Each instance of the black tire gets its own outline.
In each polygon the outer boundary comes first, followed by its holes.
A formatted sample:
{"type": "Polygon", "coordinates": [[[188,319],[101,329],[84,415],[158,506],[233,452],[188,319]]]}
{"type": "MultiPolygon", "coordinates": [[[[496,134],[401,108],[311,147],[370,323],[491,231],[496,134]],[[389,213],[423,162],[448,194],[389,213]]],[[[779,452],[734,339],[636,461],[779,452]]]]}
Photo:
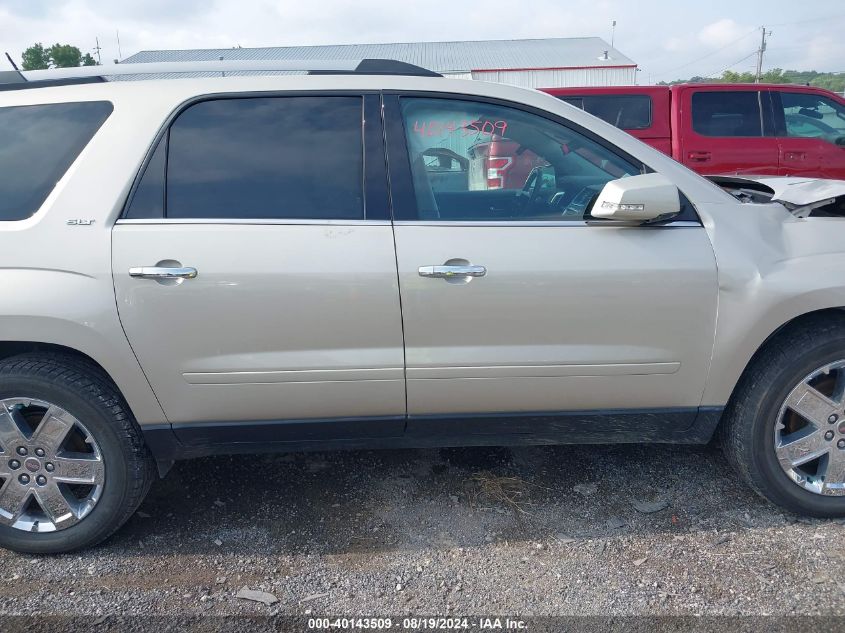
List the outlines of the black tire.
{"type": "Polygon", "coordinates": [[[82,422],[99,445],[105,470],[102,494],[90,513],[74,525],[53,532],[33,533],[0,524],[0,546],[14,551],[37,554],[49,554],[67,552],[95,545],[109,537],[128,520],[143,500],[155,476],[154,462],[146,449],[140,429],[123,398],[114,384],[100,368],[86,359],[71,355],[30,353],[0,360],[0,399],[18,397],[36,398],[59,406],[82,422]]]}
{"type": "Polygon", "coordinates": [[[775,452],[774,439],[775,426],[780,408],[792,389],[807,376],[826,364],[845,359],[845,315],[826,313],[806,317],[788,326],[769,341],[755,357],[744,373],[726,409],[720,428],[720,440],[727,459],[756,493],[772,502],[796,514],[822,518],[845,517],[845,496],[825,496],[806,490],[791,480],[780,466],[775,452]]]}

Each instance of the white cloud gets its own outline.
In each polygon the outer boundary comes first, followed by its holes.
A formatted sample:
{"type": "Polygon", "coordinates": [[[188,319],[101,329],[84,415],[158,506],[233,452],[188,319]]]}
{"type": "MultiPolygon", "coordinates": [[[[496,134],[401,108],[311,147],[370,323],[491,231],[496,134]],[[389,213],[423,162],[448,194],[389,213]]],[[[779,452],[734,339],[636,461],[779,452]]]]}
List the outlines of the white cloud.
{"type": "Polygon", "coordinates": [[[726,46],[750,33],[752,29],[747,27],[741,26],[732,19],[728,18],[724,18],[705,26],[698,34],[698,41],[705,46],[713,49],[726,46]]]}
{"type": "Polygon", "coordinates": [[[684,52],[697,49],[698,46],[696,42],[690,38],[674,36],[666,40],[663,46],[665,50],[673,53],[684,52]]]}
{"type": "Polygon", "coordinates": [[[119,29],[123,56],[145,49],[250,46],[273,46],[340,43],[596,35],[594,23],[598,18],[607,25],[602,35],[608,36],[611,10],[613,3],[606,0],[593,5],[583,0],[564,5],[552,0],[526,0],[518,11],[520,18],[515,21],[513,0],[493,0],[469,2],[459,6],[448,0],[400,3],[393,0],[371,0],[354,4],[340,0],[322,0],[318,3],[260,0],[249,2],[189,0],[185,2],[153,0],[96,4],[91,0],[69,0],[46,14],[36,6],[24,11],[26,5],[19,0],[0,0],[0,39],[14,56],[36,41],[44,43],[67,42],[79,46],[84,52],[92,49],[97,36],[103,49],[103,61],[117,57],[116,34],[119,29]]]}
{"type": "MultiPolygon", "coordinates": [[[[670,70],[712,53],[706,60],[685,66],[679,76],[699,74],[730,63],[757,47],[754,35],[735,44],[730,43],[750,31],[763,14],[773,23],[804,22],[812,16],[844,12],[840,0],[814,0],[812,13],[790,0],[709,0],[707,4],[653,0],[566,0],[462,0],[428,0],[424,3],[392,0],[322,0],[313,3],[282,0],[112,0],[105,3],[87,0],[0,0],[0,53],[8,50],[16,60],[31,43],[70,43],[90,53],[98,36],[104,63],[118,57],[116,33],[119,29],[123,57],[144,49],[274,46],[317,44],[512,38],[598,36],[610,40],[611,20],[617,20],[616,47],[644,67],[643,81],[651,71],[670,70]]],[[[845,70],[845,53],[839,43],[840,33],[845,32],[845,19],[817,21],[794,27],[778,26],[770,47],[771,59],[785,68],[815,66],[820,70],[845,70]]]]}
{"type": "Polygon", "coordinates": [[[813,69],[829,67],[833,64],[839,63],[838,71],[845,71],[845,42],[841,37],[828,35],[819,35],[810,39],[798,47],[798,54],[804,53],[800,58],[801,68],[813,69]]]}

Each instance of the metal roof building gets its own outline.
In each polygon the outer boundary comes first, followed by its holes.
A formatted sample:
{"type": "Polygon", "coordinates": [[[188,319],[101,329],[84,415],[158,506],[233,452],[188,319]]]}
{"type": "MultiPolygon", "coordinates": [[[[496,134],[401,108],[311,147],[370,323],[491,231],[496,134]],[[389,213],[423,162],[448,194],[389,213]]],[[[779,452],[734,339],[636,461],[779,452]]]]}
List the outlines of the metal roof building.
{"type": "Polygon", "coordinates": [[[414,64],[449,76],[505,83],[533,88],[580,86],[629,85],[636,84],[636,64],[599,37],[510,40],[466,41],[281,47],[142,51],[124,59],[124,63],[230,60],[342,60],[372,58],[393,59],[414,64]]]}

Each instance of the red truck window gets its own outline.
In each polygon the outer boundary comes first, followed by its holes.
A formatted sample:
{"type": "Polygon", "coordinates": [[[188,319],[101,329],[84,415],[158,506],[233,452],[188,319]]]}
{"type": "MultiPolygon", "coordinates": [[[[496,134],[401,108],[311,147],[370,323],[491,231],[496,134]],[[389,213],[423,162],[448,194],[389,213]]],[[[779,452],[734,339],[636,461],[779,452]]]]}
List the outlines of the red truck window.
{"type": "Polygon", "coordinates": [[[647,95],[595,95],[573,96],[566,95],[558,98],[579,108],[615,126],[625,130],[648,129],[652,123],[652,98],[647,95]]]}
{"type": "Polygon", "coordinates": [[[780,92],[786,136],[805,138],[816,138],[840,145],[845,144],[845,106],[823,96],[807,93],[780,92]]]}
{"type": "Polygon", "coordinates": [[[692,125],[695,132],[704,136],[721,137],[762,137],[762,122],[760,100],[760,93],[756,91],[720,91],[697,91],[692,97],[692,125]]]}

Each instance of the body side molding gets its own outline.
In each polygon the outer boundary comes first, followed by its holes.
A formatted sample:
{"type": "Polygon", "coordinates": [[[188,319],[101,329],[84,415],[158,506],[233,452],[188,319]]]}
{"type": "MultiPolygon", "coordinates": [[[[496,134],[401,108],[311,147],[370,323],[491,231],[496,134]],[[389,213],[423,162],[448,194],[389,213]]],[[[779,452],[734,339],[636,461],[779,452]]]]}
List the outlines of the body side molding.
{"type": "Polygon", "coordinates": [[[720,420],[724,407],[687,407],[683,408],[555,412],[474,414],[349,418],[194,423],[143,427],[146,443],[159,464],[160,472],[165,473],[175,460],[212,455],[346,449],[382,449],[474,446],[537,445],[646,442],[682,444],[704,444],[709,442],[720,420]],[[406,422],[405,433],[396,434],[402,420],[406,422]]]}

